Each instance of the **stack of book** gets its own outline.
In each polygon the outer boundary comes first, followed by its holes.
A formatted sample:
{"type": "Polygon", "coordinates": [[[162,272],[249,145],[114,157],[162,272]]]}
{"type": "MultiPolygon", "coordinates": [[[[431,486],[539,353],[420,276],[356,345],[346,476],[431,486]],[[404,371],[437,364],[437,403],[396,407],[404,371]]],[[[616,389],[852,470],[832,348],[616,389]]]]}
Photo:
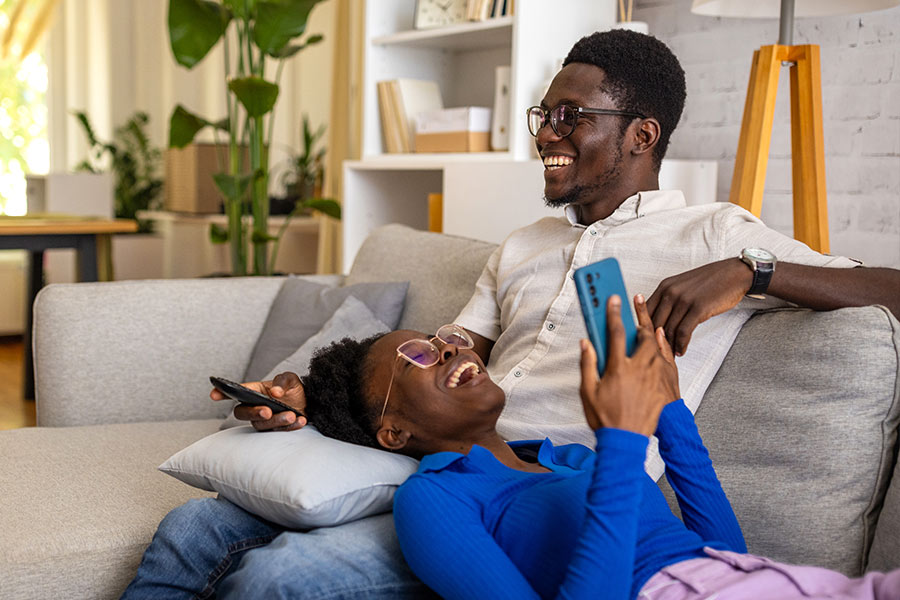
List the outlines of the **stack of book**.
{"type": "Polygon", "coordinates": [[[470,21],[477,21],[500,17],[514,14],[514,6],[515,0],[468,0],[466,14],[466,19],[470,21]]]}
{"type": "Polygon", "coordinates": [[[378,97],[385,148],[388,153],[406,153],[415,152],[415,118],[420,113],[442,109],[444,105],[438,84],[433,81],[402,78],[377,82],[378,97]]]}

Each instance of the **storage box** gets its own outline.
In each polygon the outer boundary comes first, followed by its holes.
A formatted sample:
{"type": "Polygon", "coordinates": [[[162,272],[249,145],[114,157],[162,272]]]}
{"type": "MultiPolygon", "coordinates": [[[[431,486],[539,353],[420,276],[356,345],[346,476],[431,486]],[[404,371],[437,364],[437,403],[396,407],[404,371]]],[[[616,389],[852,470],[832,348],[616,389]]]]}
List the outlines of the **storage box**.
{"type": "Polygon", "coordinates": [[[416,138],[415,148],[416,152],[487,152],[490,148],[491,109],[483,107],[461,107],[423,113],[416,117],[416,138]]]}
{"type": "MultiPolygon", "coordinates": [[[[164,206],[168,211],[198,214],[220,213],[223,200],[213,180],[213,174],[226,171],[228,161],[228,150],[226,146],[219,146],[209,143],[193,143],[182,149],[174,148],[167,149],[165,155],[165,185],[164,206]]],[[[243,164],[249,164],[249,151],[245,146],[243,164]]]]}

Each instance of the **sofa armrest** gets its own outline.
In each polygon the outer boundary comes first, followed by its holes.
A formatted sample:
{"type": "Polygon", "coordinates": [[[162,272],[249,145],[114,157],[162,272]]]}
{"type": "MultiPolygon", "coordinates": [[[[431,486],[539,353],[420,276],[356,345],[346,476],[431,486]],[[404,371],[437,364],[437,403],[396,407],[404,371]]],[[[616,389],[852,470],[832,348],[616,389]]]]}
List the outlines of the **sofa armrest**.
{"type": "Polygon", "coordinates": [[[33,337],[38,425],[63,426],[223,417],[230,409],[231,403],[214,403],[208,398],[210,374],[240,379],[283,278],[222,278],[47,285],[35,300],[33,337]]]}

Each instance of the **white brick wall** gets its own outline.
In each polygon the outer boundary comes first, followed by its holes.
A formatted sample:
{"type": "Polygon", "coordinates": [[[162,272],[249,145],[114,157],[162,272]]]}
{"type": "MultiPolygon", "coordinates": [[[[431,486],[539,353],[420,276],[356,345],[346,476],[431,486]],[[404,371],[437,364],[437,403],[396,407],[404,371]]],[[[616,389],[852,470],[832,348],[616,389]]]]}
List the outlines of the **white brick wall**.
{"type": "MultiPolygon", "coordinates": [[[[831,253],[857,257],[872,266],[900,267],[900,7],[866,14],[795,20],[794,44],[816,43],[821,47],[824,125],[831,253]]],[[[718,200],[727,202],[753,50],[778,41],[777,19],[727,19],[697,16],[690,13],[691,0],[637,0],[633,18],[649,22],[650,32],[668,44],[678,56],[686,72],[688,97],[683,119],[675,133],[667,156],[674,158],[716,159],[719,163],[718,200]]],[[[792,235],[789,86],[788,69],[783,68],[780,79],[762,214],[763,221],[785,234],[792,235]]]]}

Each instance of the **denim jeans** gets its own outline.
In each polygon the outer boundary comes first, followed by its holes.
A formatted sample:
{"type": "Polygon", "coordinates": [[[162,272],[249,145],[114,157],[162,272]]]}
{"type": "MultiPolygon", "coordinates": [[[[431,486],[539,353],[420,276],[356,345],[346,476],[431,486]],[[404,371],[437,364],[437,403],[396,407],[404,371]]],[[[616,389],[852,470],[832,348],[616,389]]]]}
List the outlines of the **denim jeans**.
{"type": "Polygon", "coordinates": [[[412,573],[402,558],[391,514],[379,515],[340,526],[301,532],[289,531],[259,518],[220,498],[191,501],[169,513],[162,521],[143,557],[136,576],[124,593],[122,599],[161,598],[256,598],[320,600],[344,598],[389,599],[436,598],[412,573]]]}

